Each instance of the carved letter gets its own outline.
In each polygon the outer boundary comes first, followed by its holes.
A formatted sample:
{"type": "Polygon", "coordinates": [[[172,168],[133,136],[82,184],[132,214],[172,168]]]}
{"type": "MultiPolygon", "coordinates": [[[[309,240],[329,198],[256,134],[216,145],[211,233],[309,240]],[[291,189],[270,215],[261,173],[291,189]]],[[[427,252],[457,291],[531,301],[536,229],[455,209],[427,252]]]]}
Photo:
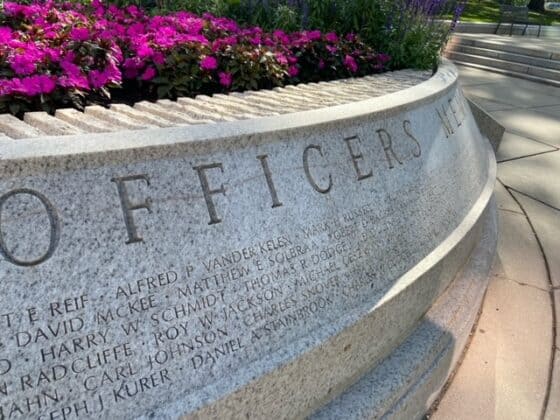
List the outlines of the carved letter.
{"type": "Polygon", "coordinates": [[[272,208],[281,207],[283,205],[279,200],[276,189],[273,182],[272,177],[271,171],[268,164],[268,155],[260,155],[256,157],[261,161],[261,164],[264,172],[267,183],[272,199],[273,203],[272,208]]]}
{"type": "Polygon", "coordinates": [[[373,170],[366,174],[362,173],[359,166],[359,160],[363,160],[363,156],[360,152],[356,152],[353,150],[351,141],[356,139],[358,143],[362,143],[357,135],[349,137],[343,139],[346,143],[357,175],[357,180],[360,181],[369,178],[373,176],[373,170]]]}
{"type": "Polygon", "coordinates": [[[212,197],[213,194],[221,194],[226,195],[226,190],[223,183],[219,189],[210,189],[208,179],[206,175],[206,170],[219,168],[223,174],[223,167],[222,163],[212,163],[214,164],[203,165],[192,168],[197,171],[198,175],[203,191],[204,196],[207,206],[210,217],[209,225],[220,223],[223,221],[218,217],[212,197]]]}
{"type": "Polygon", "coordinates": [[[313,149],[318,150],[321,157],[323,157],[322,150],[320,146],[312,144],[306,147],[303,153],[303,165],[306,176],[309,182],[314,189],[318,192],[323,194],[327,194],[331,190],[332,186],[332,177],[329,173],[329,185],[325,188],[320,188],[314,180],[310,172],[309,168],[308,157],[309,151],[313,149]]]}
{"type": "Polygon", "coordinates": [[[451,134],[455,134],[451,123],[449,119],[445,108],[442,105],[442,110],[440,111],[437,107],[436,110],[438,115],[440,119],[445,130],[445,132],[447,139],[451,134]]]}
{"type": "Polygon", "coordinates": [[[60,240],[60,222],[56,210],[45,195],[33,190],[23,188],[19,189],[13,190],[0,197],[0,254],[8,261],[19,266],[32,266],[40,264],[52,257],[60,240]],[[5,243],[1,227],[1,216],[3,207],[7,200],[18,194],[27,194],[38,198],[44,206],[46,210],[50,225],[50,237],[48,249],[42,256],[32,261],[23,261],[16,258],[9,252],[5,243]]]}
{"type": "Polygon", "coordinates": [[[463,122],[467,114],[464,106],[463,99],[462,95],[459,95],[454,98],[454,99],[458,109],[460,116],[459,118],[461,122],[463,122]]]}
{"type": "Polygon", "coordinates": [[[10,372],[12,365],[9,359],[0,359],[0,376],[4,375],[10,372]]]}
{"type": "Polygon", "coordinates": [[[398,157],[393,149],[392,140],[391,134],[384,129],[380,129],[376,131],[378,135],[385,153],[386,158],[388,162],[390,170],[394,168],[391,156],[400,164],[402,165],[403,163],[398,157]]]}
{"type": "Polygon", "coordinates": [[[460,121],[457,117],[457,112],[452,102],[453,101],[450,97],[450,99],[448,99],[449,107],[451,109],[453,117],[458,127],[459,127],[462,125],[462,121],[460,121]]]}
{"type": "Polygon", "coordinates": [[[126,182],[133,181],[144,181],[148,187],[150,184],[148,174],[141,174],[139,175],[133,175],[129,176],[112,178],[111,181],[116,183],[119,196],[123,213],[124,220],[128,235],[128,240],[125,244],[130,244],[139,242],[143,242],[143,238],[138,235],[132,212],[135,210],[145,209],[150,213],[152,213],[151,207],[152,201],[149,197],[142,203],[131,203],[126,186],[126,182]]]}
{"type": "Polygon", "coordinates": [[[413,140],[417,147],[417,151],[412,153],[414,157],[420,157],[421,155],[421,146],[419,142],[414,136],[412,133],[411,128],[411,122],[408,120],[404,120],[403,123],[403,128],[407,136],[412,140],[413,140]]]}

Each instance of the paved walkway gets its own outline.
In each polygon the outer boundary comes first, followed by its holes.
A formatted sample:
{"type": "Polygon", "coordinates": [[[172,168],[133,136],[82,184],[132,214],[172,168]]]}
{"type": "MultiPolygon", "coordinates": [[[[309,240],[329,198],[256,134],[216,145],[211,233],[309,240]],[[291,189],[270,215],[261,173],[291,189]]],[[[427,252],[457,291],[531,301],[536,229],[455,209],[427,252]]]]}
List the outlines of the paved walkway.
{"type": "Polygon", "coordinates": [[[437,410],[430,418],[441,420],[501,419],[514,420],[538,419],[555,420],[560,419],[560,332],[556,326],[560,320],[560,89],[519,79],[460,66],[460,80],[466,95],[476,101],[507,128],[497,156],[499,181],[495,189],[499,206],[500,234],[497,259],[478,324],[467,352],[437,410]]]}

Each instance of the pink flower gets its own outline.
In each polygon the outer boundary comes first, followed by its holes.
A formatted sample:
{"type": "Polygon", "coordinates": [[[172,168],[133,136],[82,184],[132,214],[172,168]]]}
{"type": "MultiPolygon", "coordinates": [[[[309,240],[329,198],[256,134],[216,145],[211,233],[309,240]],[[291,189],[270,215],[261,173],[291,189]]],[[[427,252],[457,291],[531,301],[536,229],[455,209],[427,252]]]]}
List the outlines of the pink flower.
{"type": "Polygon", "coordinates": [[[160,66],[164,64],[165,64],[165,56],[163,53],[159,52],[155,52],[152,58],[153,62],[157,65],[160,66]]]}
{"type": "Polygon", "coordinates": [[[94,89],[98,89],[112,83],[119,83],[121,80],[121,73],[113,64],[109,63],[109,65],[103,70],[93,70],[89,72],[89,80],[91,85],[94,89]]]}
{"type": "Polygon", "coordinates": [[[384,64],[390,61],[391,59],[392,58],[388,55],[383,53],[381,53],[377,56],[379,61],[383,64],[384,64]]]}
{"type": "Polygon", "coordinates": [[[86,76],[79,74],[74,75],[65,75],[60,77],[58,81],[59,85],[66,88],[75,89],[89,90],[90,86],[89,87],[89,82],[86,76]]]}
{"type": "Polygon", "coordinates": [[[93,70],[89,72],[89,81],[91,85],[94,89],[98,89],[102,87],[104,87],[108,80],[106,75],[104,72],[97,70],[93,70]]]}
{"type": "Polygon", "coordinates": [[[39,94],[47,94],[52,93],[56,87],[55,79],[53,77],[45,75],[37,75],[28,77],[21,79],[21,83],[22,93],[28,96],[35,96],[39,94]]]}
{"type": "Polygon", "coordinates": [[[11,67],[17,75],[30,75],[35,71],[36,67],[36,57],[32,54],[25,52],[20,55],[14,56],[11,60],[10,65],[11,67]]]}
{"type": "Polygon", "coordinates": [[[318,68],[319,70],[323,70],[326,66],[325,61],[322,59],[321,59],[318,64],[318,68]]]}
{"type": "Polygon", "coordinates": [[[326,41],[332,43],[337,43],[339,40],[338,36],[333,32],[326,34],[325,37],[326,41]]]}
{"type": "Polygon", "coordinates": [[[317,30],[313,31],[311,31],[307,33],[307,36],[310,41],[316,41],[321,39],[321,32],[317,30]]]}
{"type": "Polygon", "coordinates": [[[299,68],[297,66],[293,65],[289,67],[288,72],[289,76],[292,77],[296,77],[299,73],[299,68]]]}
{"type": "Polygon", "coordinates": [[[348,55],[346,55],[344,60],[344,64],[347,69],[352,73],[356,73],[358,70],[358,65],[354,58],[352,56],[348,55]]]}
{"type": "Polygon", "coordinates": [[[0,45],[3,45],[8,43],[12,38],[12,31],[10,28],[2,26],[1,28],[0,26],[0,45]]]}
{"type": "Polygon", "coordinates": [[[276,59],[278,63],[282,65],[286,65],[288,64],[288,60],[284,53],[277,53],[276,55],[276,59]]]}
{"type": "Polygon", "coordinates": [[[75,41],[87,41],[90,37],[89,30],[86,28],[73,28],[70,34],[71,39],[75,41]]]}
{"type": "Polygon", "coordinates": [[[338,51],[338,47],[331,45],[327,45],[326,48],[332,55],[336,54],[338,51]]]}
{"type": "Polygon", "coordinates": [[[153,50],[147,43],[141,44],[137,50],[137,54],[139,58],[143,59],[148,58],[153,56],[154,52],[154,50],[153,50]]]}
{"type": "Polygon", "coordinates": [[[66,59],[60,62],[60,67],[64,70],[67,75],[72,76],[76,76],[81,74],[81,72],[80,67],[66,59]]]}
{"type": "Polygon", "coordinates": [[[156,71],[154,67],[152,66],[148,66],[141,76],[141,79],[145,81],[149,81],[153,79],[156,75],[156,71]]]}
{"type": "Polygon", "coordinates": [[[227,72],[220,72],[219,75],[219,79],[220,83],[223,87],[228,88],[232,86],[233,80],[232,74],[227,72]]]}
{"type": "Polygon", "coordinates": [[[277,30],[273,32],[273,35],[279,42],[283,44],[287,44],[290,42],[289,38],[284,31],[278,30],[277,30]]]}
{"type": "Polygon", "coordinates": [[[200,61],[200,68],[205,71],[209,71],[214,70],[218,67],[218,62],[216,58],[209,56],[206,57],[200,61]]]}

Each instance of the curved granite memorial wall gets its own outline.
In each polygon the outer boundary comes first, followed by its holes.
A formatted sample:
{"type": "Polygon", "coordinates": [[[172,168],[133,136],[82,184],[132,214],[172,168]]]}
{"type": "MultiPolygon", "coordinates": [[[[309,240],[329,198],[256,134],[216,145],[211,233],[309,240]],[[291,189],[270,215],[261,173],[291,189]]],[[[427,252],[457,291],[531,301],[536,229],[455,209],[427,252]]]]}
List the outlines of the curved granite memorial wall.
{"type": "Polygon", "coordinates": [[[144,130],[140,132],[42,138],[0,144],[0,267],[2,287],[0,358],[0,418],[74,419],[79,418],[297,418],[312,415],[327,418],[346,416],[408,418],[420,416],[440,389],[462,349],[480,303],[495,245],[495,214],[491,198],[495,176],[495,158],[487,141],[482,137],[459,87],[455,68],[445,61],[431,80],[402,91],[367,101],[294,114],[199,127],[144,130]]]}

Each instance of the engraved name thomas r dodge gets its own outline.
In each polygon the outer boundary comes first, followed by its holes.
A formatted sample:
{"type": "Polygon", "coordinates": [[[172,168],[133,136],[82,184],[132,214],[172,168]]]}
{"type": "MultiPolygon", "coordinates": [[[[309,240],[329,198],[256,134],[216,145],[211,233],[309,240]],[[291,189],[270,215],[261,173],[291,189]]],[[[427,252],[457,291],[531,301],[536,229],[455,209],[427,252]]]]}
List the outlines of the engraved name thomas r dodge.
{"type": "MultiPolygon", "coordinates": [[[[61,220],[54,203],[42,192],[23,187],[9,191],[0,197],[0,254],[11,264],[27,267],[39,265],[53,256],[59,243],[61,234],[61,220]],[[7,202],[20,195],[27,195],[39,200],[48,218],[50,228],[48,245],[38,258],[25,260],[13,254],[14,244],[7,244],[2,228],[2,212],[7,202]]],[[[400,125],[400,132],[392,133],[382,128],[375,131],[374,136],[382,148],[387,167],[391,169],[403,164],[406,159],[421,157],[422,150],[419,138],[414,131],[410,120],[404,120],[400,125]]],[[[142,173],[113,177],[110,181],[115,184],[123,215],[124,227],[127,237],[126,244],[141,243],[143,239],[135,224],[135,215],[137,211],[152,212],[152,201],[149,196],[142,200],[131,200],[128,189],[129,183],[143,183],[149,188],[152,182],[148,174],[142,173]]],[[[217,185],[211,183],[208,174],[214,172],[223,174],[226,170],[222,162],[210,162],[192,168],[198,178],[209,217],[208,225],[221,224],[222,220],[214,195],[227,195],[227,190],[223,184],[217,185]]],[[[321,144],[309,144],[303,149],[302,160],[305,177],[312,190],[320,194],[329,194],[335,182],[331,174],[319,181],[313,174],[311,167],[328,164],[321,144]]],[[[351,135],[343,138],[356,180],[361,181],[373,177],[373,170],[364,157],[362,150],[362,139],[357,135],[351,135]]],[[[462,123],[466,115],[462,101],[455,99],[450,99],[447,106],[436,106],[436,117],[441,123],[446,138],[451,136],[462,123]]],[[[270,197],[272,208],[278,208],[283,206],[269,163],[269,156],[265,154],[256,155],[256,164],[260,166],[270,197]]]]}

